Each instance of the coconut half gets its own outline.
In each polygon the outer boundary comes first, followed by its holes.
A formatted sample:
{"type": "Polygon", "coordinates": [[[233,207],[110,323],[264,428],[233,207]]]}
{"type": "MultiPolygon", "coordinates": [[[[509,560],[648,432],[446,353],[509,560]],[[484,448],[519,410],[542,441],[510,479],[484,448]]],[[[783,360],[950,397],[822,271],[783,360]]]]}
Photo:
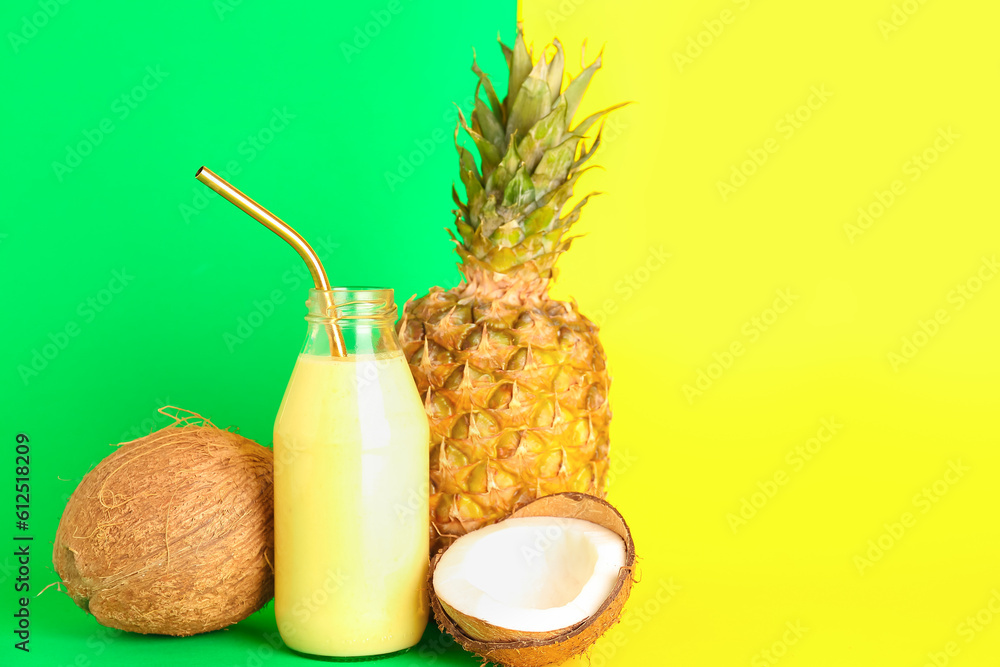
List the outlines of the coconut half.
{"type": "Polygon", "coordinates": [[[492,662],[513,667],[538,667],[559,663],[585,650],[617,621],[630,592],[636,555],[629,528],[619,513],[603,500],[582,493],[563,493],[537,499],[499,523],[465,534],[431,561],[432,604],[438,624],[468,650],[492,662]]]}

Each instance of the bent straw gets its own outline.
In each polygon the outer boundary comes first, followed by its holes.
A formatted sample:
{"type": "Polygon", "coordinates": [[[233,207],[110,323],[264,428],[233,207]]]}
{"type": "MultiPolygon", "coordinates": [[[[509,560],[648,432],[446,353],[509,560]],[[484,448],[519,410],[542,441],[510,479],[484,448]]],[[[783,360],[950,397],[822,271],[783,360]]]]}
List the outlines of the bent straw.
{"type": "MultiPolygon", "coordinates": [[[[326,273],[316,253],[300,234],[286,223],[205,166],[201,166],[196,174],[196,178],[269,229],[293,247],[306,263],[317,289],[327,293],[327,308],[331,306],[328,295],[330,284],[326,273]]],[[[331,323],[326,325],[329,337],[332,356],[347,356],[346,347],[342,334],[337,326],[331,323]]]]}

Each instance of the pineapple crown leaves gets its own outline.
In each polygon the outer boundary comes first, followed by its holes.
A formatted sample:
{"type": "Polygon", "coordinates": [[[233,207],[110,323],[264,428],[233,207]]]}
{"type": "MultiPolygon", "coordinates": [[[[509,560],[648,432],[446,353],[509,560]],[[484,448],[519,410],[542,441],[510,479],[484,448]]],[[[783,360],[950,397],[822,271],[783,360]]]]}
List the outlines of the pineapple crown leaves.
{"type": "Polygon", "coordinates": [[[490,270],[496,273],[515,273],[524,268],[547,281],[558,256],[568,248],[571,240],[562,236],[579,217],[580,209],[590,197],[585,197],[565,216],[561,209],[572,196],[575,183],[600,144],[604,115],[625,105],[619,104],[597,112],[570,127],[591,79],[602,63],[601,54],[574,79],[565,74],[565,55],[558,39],[544,48],[534,61],[519,26],[513,48],[500,42],[509,70],[507,95],[501,102],[489,78],[477,64],[474,51],[472,69],[478,79],[474,107],[468,119],[459,109],[455,132],[455,142],[460,164],[460,178],[465,190],[465,202],[453,185],[458,248],[463,270],[490,270]],[[472,139],[479,160],[458,141],[461,129],[472,139]],[[588,149],[586,144],[587,134],[598,121],[602,121],[588,149]]]}

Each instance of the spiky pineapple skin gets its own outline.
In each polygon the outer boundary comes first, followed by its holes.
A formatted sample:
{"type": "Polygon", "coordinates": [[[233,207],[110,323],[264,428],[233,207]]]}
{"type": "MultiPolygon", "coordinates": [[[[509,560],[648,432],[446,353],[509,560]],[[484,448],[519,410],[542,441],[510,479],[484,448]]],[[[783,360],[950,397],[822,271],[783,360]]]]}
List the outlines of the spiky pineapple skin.
{"type": "Polygon", "coordinates": [[[432,553],[442,548],[461,535],[504,518],[518,506],[541,496],[564,491],[576,491],[603,497],[607,491],[610,409],[608,399],[610,380],[596,325],[578,311],[576,304],[549,299],[544,291],[526,295],[517,288],[485,292],[475,279],[448,291],[434,288],[422,298],[408,302],[399,326],[400,339],[418,388],[424,398],[430,425],[430,493],[432,553]]]}
{"type": "Polygon", "coordinates": [[[579,312],[575,304],[553,300],[547,295],[558,257],[569,249],[575,237],[567,235],[591,195],[574,199],[574,187],[600,143],[600,128],[588,148],[585,144],[589,129],[621,104],[597,112],[576,123],[573,119],[593,75],[601,68],[601,55],[574,77],[566,77],[563,47],[557,40],[532,56],[519,25],[513,49],[500,43],[508,68],[507,93],[502,102],[489,78],[473,59],[472,71],[478,79],[470,125],[460,109],[454,134],[465,201],[454,186],[456,247],[464,282],[449,292],[435,287],[427,295],[406,305],[398,333],[430,420],[430,490],[432,549],[444,547],[459,536],[508,516],[518,505],[556,492],[573,491],[604,497],[608,481],[609,377],[596,326],[579,312]],[[459,142],[460,127],[473,142],[478,157],[459,142]]]}

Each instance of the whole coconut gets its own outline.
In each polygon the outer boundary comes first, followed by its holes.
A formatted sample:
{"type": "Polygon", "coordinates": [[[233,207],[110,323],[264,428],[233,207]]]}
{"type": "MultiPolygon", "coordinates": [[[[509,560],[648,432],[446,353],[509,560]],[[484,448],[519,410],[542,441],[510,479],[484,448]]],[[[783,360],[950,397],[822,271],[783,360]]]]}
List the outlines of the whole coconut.
{"type": "Polygon", "coordinates": [[[104,625],[132,632],[183,636],[216,630],[240,621],[266,604],[273,596],[273,451],[233,433],[208,424],[165,428],[140,439],[123,444],[85,476],[69,500],[56,533],[53,557],[55,567],[75,602],[104,625]]]}

